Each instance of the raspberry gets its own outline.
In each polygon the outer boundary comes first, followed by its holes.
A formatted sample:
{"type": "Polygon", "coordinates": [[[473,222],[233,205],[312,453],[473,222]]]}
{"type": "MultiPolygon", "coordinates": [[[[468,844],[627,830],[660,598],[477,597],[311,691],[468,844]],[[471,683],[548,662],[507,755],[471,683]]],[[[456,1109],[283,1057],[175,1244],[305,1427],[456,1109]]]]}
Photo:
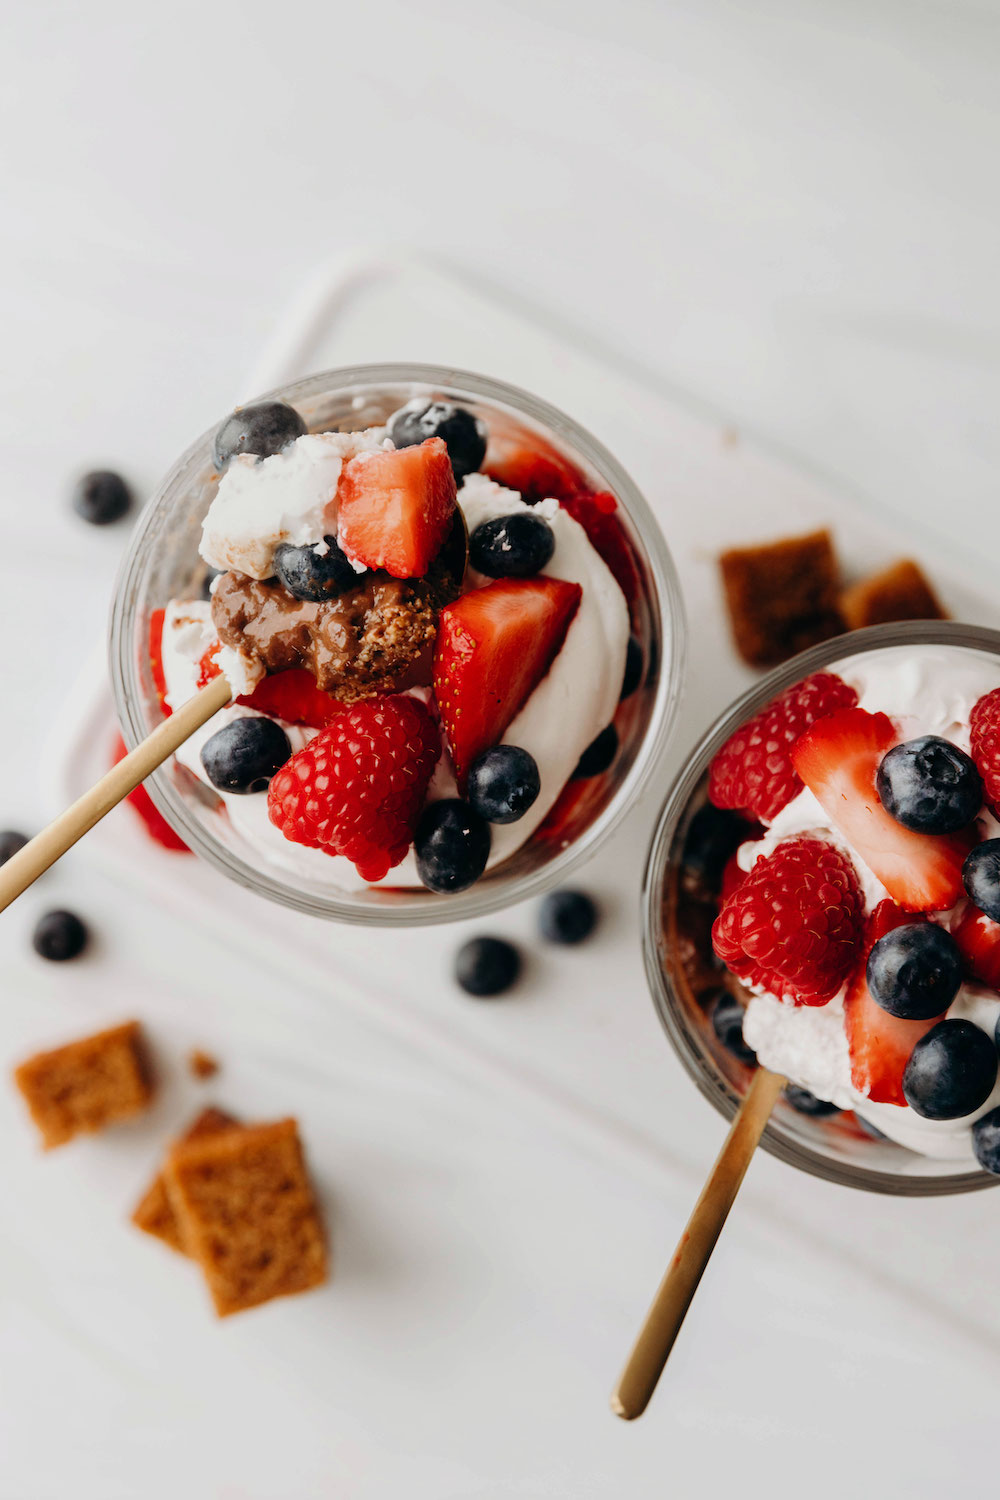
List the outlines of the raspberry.
{"type": "Polygon", "coordinates": [[[796,740],[818,719],[857,704],[857,693],[836,675],[820,671],[788,689],[733,734],[712,761],[709,772],[708,798],[716,807],[746,811],[769,823],[803,788],[792,764],[790,751],[796,740]]]}
{"type": "Polygon", "coordinates": [[[823,1005],[837,993],[852,972],[863,940],[864,902],[854,868],[846,856],[831,843],[806,837],[785,841],[757,863],[725,903],[713,927],[713,947],[718,957],[741,979],[762,986],[777,997],[802,1005],[823,1005]]]}
{"type": "Polygon", "coordinates": [[[271,780],[268,792],[268,809],[271,820],[289,840],[349,858],[365,881],[379,880],[406,855],[440,751],[440,735],[428,709],[420,700],[398,695],[365,700],[343,710],[332,723],[286,762],[271,780]]]}
{"type": "Polygon", "coordinates": [[[971,756],[983,780],[987,800],[994,809],[1000,807],[1000,687],[988,693],[977,701],[970,716],[971,743],[971,756]]]}

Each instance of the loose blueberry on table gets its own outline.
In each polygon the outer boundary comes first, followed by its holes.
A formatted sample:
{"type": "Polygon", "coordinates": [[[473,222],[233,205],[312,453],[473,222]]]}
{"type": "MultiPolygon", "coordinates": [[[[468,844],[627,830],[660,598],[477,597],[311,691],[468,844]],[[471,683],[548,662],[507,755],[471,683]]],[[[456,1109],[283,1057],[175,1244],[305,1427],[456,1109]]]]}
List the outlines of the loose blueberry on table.
{"type": "Polygon", "coordinates": [[[50,911],[41,917],[35,927],[32,940],[36,952],[44,959],[55,962],[69,961],[82,953],[89,940],[89,932],[85,923],[74,913],[62,909],[50,911]]]}
{"type": "Polygon", "coordinates": [[[462,945],[455,957],[455,978],[461,988],[474,997],[491,998],[507,992],[519,977],[522,965],[521,956],[517,948],[506,940],[488,936],[479,936],[470,939],[462,945]]]}
{"type": "Polygon", "coordinates": [[[132,491],[122,476],[115,471],[100,470],[87,472],[77,481],[72,498],[73,508],[81,518],[93,525],[103,526],[111,524],[122,518],[129,510],[133,503],[132,491]]]}
{"type": "Polygon", "coordinates": [[[543,899],[539,912],[539,929],[542,937],[551,942],[562,945],[576,945],[588,939],[598,925],[599,911],[593,899],[581,890],[565,889],[552,892],[543,899]]]}

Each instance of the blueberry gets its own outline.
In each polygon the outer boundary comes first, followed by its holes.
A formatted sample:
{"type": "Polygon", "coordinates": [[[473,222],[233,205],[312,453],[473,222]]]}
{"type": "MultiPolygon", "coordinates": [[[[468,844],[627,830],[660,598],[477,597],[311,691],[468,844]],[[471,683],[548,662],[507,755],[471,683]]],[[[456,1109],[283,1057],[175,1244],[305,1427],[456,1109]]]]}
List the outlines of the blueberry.
{"type": "Polygon", "coordinates": [[[693,814],[685,837],[681,857],[682,868],[704,883],[711,893],[718,893],[726,862],[748,835],[747,823],[737,814],[706,803],[693,814]]]}
{"type": "Polygon", "coordinates": [[[556,543],[551,526],[543,518],[527,512],[499,516],[479,524],[471,534],[469,542],[469,560],[473,568],[492,578],[527,578],[539,573],[551,559],[556,543]]]}
{"type": "Polygon", "coordinates": [[[233,720],[210,737],[201,750],[201,762],[212,784],[226,793],[247,794],[265,791],[271,778],[293,753],[286,732],[272,719],[260,715],[233,720]]]}
{"type": "Polygon", "coordinates": [[[976,906],[994,921],[1000,921],[1000,839],[990,839],[979,844],[969,853],[963,865],[962,876],[965,889],[976,906]]]}
{"type": "Polygon", "coordinates": [[[35,927],[32,940],[35,951],[42,957],[50,961],[60,962],[70,960],[79,955],[87,945],[89,935],[87,927],[78,916],[66,910],[53,910],[42,916],[35,927]]]}
{"type": "Polygon", "coordinates": [[[516,982],[521,970],[521,954],[510,942],[489,936],[472,937],[456,953],[454,970],[457,983],[469,994],[479,997],[492,997],[505,992],[516,982]]]}
{"type": "Polygon", "coordinates": [[[640,684],[643,675],[644,661],[643,649],[640,642],[634,635],[630,635],[627,645],[625,671],[620,696],[620,701],[627,699],[636,691],[640,684]]]}
{"type": "Polygon", "coordinates": [[[20,851],[29,841],[27,836],[15,830],[0,830],[0,865],[6,863],[12,856],[20,851]]]}
{"type": "Polygon", "coordinates": [[[997,1079],[998,1055],[993,1040],[977,1026],[966,1020],[941,1020],[917,1042],[904,1071],[902,1085],[907,1103],[920,1115],[928,1119],[941,1120],[960,1118],[979,1108],[992,1092],[997,1079]]]}
{"type": "Polygon", "coordinates": [[[273,560],[274,571],[279,581],[295,599],[312,602],[323,602],[332,599],[357,586],[362,577],[353,568],[334,537],[326,536],[323,540],[326,549],[322,556],[314,546],[295,546],[284,544],[275,549],[273,560]]]}
{"type": "Polygon", "coordinates": [[[93,525],[107,525],[119,520],[131,507],[133,498],[131,489],[121,475],[113,471],[91,471],[81,476],[74,489],[72,499],[73,508],[84,520],[93,525]]]}
{"type": "Polygon", "coordinates": [[[891,1015],[908,1020],[930,1019],[943,1014],[955,998],[962,981],[962,957],[954,938],[943,928],[932,922],[907,924],[889,932],[873,946],[867,962],[866,979],[872,997],[880,1007],[891,1015]]]}
{"type": "Polygon", "coordinates": [[[839,1107],[828,1101],[822,1100],[806,1089],[793,1084],[787,1084],[783,1092],[786,1100],[797,1112],[815,1118],[819,1118],[839,1113],[839,1107]]]}
{"type": "Polygon", "coordinates": [[[994,1174],[1000,1174],[1000,1107],[983,1116],[972,1125],[972,1140],[974,1152],[979,1163],[986,1170],[994,1174]]]}
{"type": "Polygon", "coordinates": [[[720,990],[711,1013],[712,1026],[716,1036],[723,1046],[736,1058],[747,1065],[754,1066],[757,1061],[756,1054],[745,1042],[743,1036],[744,1007],[725,990],[720,990]]]}
{"type": "Polygon", "coordinates": [[[460,483],[465,476],[480,469],[486,453],[487,431],[485,424],[467,409],[447,401],[428,401],[424,398],[416,398],[389,417],[388,434],[397,448],[418,445],[431,437],[440,437],[447,447],[456,482],[460,483]]]}
{"type": "Polygon", "coordinates": [[[539,911],[539,929],[542,937],[548,941],[562,945],[576,945],[586,940],[594,930],[598,921],[598,909],[592,898],[582,891],[571,889],[563,889],[552,892],[544,898],[539,911]]]}
{"type": "Polygon", "coordinates": [[[276,454],[306,432],[306,424],[296,409],[282,401],[268,401],[236,408],[222,423],[216,431],[213,443],[213,457],[217,469],[223,470],[235,456],[243,453],[263,458],[276,454]]]}
{"type": "Polygon", "coordinates": [[[417,827],[414,843],[418,873],[424,885],[437,893],[452,893],[462,891],[476,882],[485,870],[492,838],[486,821],[463,800],[452,798],[433,802],[424,810],[417,827]]]}
{"type": "Polygon", "coordinates": [[[614,724],[610,724],[601,732],[582,754],[570,779],[583,779],[602,774],[610,767],[617,753],[619,742],[617,731],[614,724]]]}
{"type": "Polygon", "coordinates": [[[937,736],[925,736],[894,747],[884,756],[878,770],[876,784],[880,801],[893,819],[910,830],[928,834],[947,834],[965,828],[979,812],[983,799],[982,780],[971,758],[950,742],[937,736]]]}
{"type": "Polygon", "coordinates": [[[468,800],[475,811],[489,823],[508,824],[518,821],[534,803],[540,791],[540,776],[536,761],[526,750],[513,746],[500,745],[483,752],[473,762],[469,772],[467,790],[468,800]]]}

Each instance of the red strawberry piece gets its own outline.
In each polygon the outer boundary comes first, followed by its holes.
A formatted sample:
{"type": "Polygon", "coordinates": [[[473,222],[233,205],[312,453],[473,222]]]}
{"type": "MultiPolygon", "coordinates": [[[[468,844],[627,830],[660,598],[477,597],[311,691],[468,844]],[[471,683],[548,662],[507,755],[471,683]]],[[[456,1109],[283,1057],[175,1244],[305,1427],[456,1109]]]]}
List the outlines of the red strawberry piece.
{"type": "Polygon", "coordinates": [[[380,880],[406,856],[440,750],[440,735],[428,709],[419,699],[400,695],[368,699],[341,710],[332,723],[292,757],[272,778],[268,790],[268,809],[271,820],[289,840],[352,860],[364,880],[380,880]]]}
{"type": "Polygon", "coordinates": [[[982,778],[988,802],[995,808],[1000,807],[1000,687],[980,698],[974,706],[970,718],[971,744],[971,755],[982,778]]]}
{"type": "Polygon", "coordinates": [[[371,568],[384,569],[396,578],[423,577],[450,532],[456,508],[456,488],[451,462],[443,439],[436,437],[414,446],[392,451],[365,452],[346,463],[338,487],[340,547],[353,559],[371,568]]]}
{"type": "Polygon", "coordinates": [[[553,449],[540,444],[532,448],[521,446],[500,446],[487,456],[486,474],[496,482],[519,493],[529,505],[547,498],[563,499],[581,492],[583,485],[582,476],[573,466],[553,449]]]}
{"type": "Polygon", "coordinates": [[[317,729],[326,728],[343,710],[343,705],[329,694],[319,689],[311,673],[303,668],[293,668],[282,672],[267,675],[258,682],[250,694],[239,697],[237,702],[289,723],[305,725],[317,729]]]}
{"type": "Polygon", "coordinates": [[[164,715],[169,716],[172,711],[166,700],[166,684],[163,663],[162,645],[165,617],[165,609],[157,609],[152,612],[150,618],[149,645],[150,668],[155,689],[164,715]]]}
{"type": "Polygon", "coordinates": [[[221,644],[217,639],[203,654],[199,661],[197,685],[199,689],[204,687],[222,672],[217,659],[217,654],[221,648],[221,644]]]}
{"type": "Polygon", "coordinates": [[[876,790],[876,775],[883,756],[900,738],[888,715],[853,708],[820,719],[803,734],[791,751],[795,771],[817,798],[829,818],[899,906],[908,911],[940,911],[952,908],[964,893],[961,875],[963,862],[975,839],[966,829],[954,835],[931,835],[914,832],[897,823],[882,806],[876,790]]]}
{"type": "Polygon", "coordinates": [[[861,942],[864,916],[863,898],[852,863],[837,847],[822,840],[808,837],[782,841],[769,856],[760,858],[723,905],[712,931],[714,951],[732,972],[749,983],[760,984],[777,997],[804,1005],[823,1005],[838,992],[854,968],[861,942]]]}
{"type": "MultiPolygon", "coordinates": [[[[156,807],[144,785],[140,783],[128,796],[126,800],[140,816],[151,838],[166,849],[178,852],[191,852],[156,807]]],[[[128,752],[123,739],[119,736],[114,743],[112,764],[116,764],[123,759],[128,752]]]]}
{"type": "Polygon", "coordinates": [[[869,992],[866,980],[866,963],[874,944],[892,930],[926,919],[902,909],[889,900],[883,900],[870,915],[866,927],[864,948],[844,1001],[844,1021],[850,1056],[852,1082],[855,1088],[874,1102],[904,1106],[906,1102],[902,1088],[903,1073],[915,1045],[940,1019],[908,1020],[891,1016],[876,1003],[869,992]]]}
{"type": "Polygon", "coordinates": [[[499,579],[483,588],[469,592],[440,612],[434,663],[434,690],[461,788],[475,756],[495,745],[550,667],[563,644],[583,593],[580,585],[540,575],[529,579],[499,579]]]}
{"type": "Polygon", "coordinates": [[[1000,924],[990,918],[970,901],[952,930],[952,934],[963,956],[967,973],[972,978],[1000,992],[1000,924]]]}
{"type": "Polygon", "coordinates": [[[791,761],[792,746],[810,725],[828,714],[857,705],[857,693],[833,673],[819,672],[792,686],[742,726],[729,738],[710,765],[708,795],[716,807],[745,811],[770,822],[803,788],[791,761]]]}
{"type": "Polygon", "coordinates": [[[578,492],[574,495],[561,498],[560,504],[584,529],[592,545],[608,566],[630,604],[635,601],[639,590],[639,576],[634,556],[626,534],[616,514],[617,502],[614,496],[606,492],[594,494],[578,492]]]}

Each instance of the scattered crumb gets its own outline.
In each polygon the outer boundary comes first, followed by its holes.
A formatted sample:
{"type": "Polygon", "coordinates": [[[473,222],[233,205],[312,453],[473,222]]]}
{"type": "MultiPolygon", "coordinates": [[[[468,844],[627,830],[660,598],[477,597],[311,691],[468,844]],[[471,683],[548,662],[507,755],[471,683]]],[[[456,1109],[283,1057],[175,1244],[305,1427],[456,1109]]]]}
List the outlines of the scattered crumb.
{"type": "Polygon", "coordinates": [[[769,666],[782,662],[802,650],[841,633],[845,628],[838,601],[839,567],[829,531],[821,530],[802,536],[787,538],[766,545],[728,550],[718,558],[736,647],[745,661],[754,666],[769,666]]]}
{"type": "Polygon", "coordinates": [[[219,1062],[214,1056],[200,1049],[195,1048],[189,1053],[188,1060],[189,1069],[193,1076],[201,1081],[214,1077],[219,1071],[219,1062]]]}
{"type": "MultiPolygon", "coordinates": [[[[132,1214],[132,1222],[143,1231],[159,1239],[181,1254],[188,1254],[177,1220],[170,1202],[164,1177],[162,1171],[154,1178],[132,1214]]],[[[239,1123],[234,1117],[215,1107],[207,1107],[200,1112],[179,1139],[183,1142],[188,1142],[232,1128],[239,1129],[239,1123]]]]}
{"type": "Polygon", "coordinates": [[[14,1079],[42,1136],[46,1150],[68,1142],[78,1134],[95,1132],[140,1113],[149,1103],[154,1091],[139,1022],[133,1021],[29,1058],[15,1070],[14,1079]]]}
{"type": "Polygon", "coordinates": [[[305,1291],[326,1281],[329,1263],[322,1226],[305,1164],[295,1120],[287,1119],[279,1122],[230,1130],[175,1145],[168,1155],[164,1174],[170,1201],[181,1230],[182,1241],[203,1269],[218,1314],[222,1317],[280,1296],[305,1291]]]}
{"type": "Polygon", "coordinates": [[[924,573],[913,560],[904,559],[844,590],[840,599],[840,606],[849,629],[904,620],[940,619],[948,618],[924,573]]]}

